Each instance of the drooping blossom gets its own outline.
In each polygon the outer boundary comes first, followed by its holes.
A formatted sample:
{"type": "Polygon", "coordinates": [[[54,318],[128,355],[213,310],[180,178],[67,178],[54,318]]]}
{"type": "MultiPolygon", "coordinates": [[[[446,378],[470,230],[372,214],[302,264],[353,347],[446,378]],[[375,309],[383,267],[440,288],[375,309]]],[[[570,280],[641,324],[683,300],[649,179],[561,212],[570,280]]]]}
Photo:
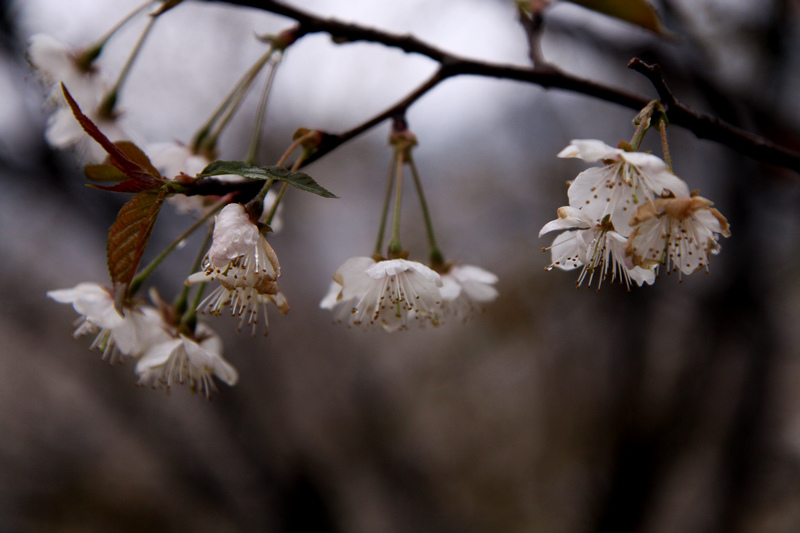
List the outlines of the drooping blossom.
{"type": "Polygon", "coordinates": [[[98,144],[89,141],[81,126],[74,116],[63,95],[61,84],[62,82],[83,111],[110,140],[117,140],[131,137],[121,124],[118,116],[108,116],[100,111],[100,106],[111,87],[94,62],[88,62],[82,51],[70,47],[45,34],[38,34],[31,37],[28,52],[28,60],[40,75],[42,80],[48,89],[48,100],[54,109],[48,118],[45,136],[49,144],[55,148],[64,148],[76,145],[89,161],[99,162],[105,157],[106,153],[98,144]]]}
{"type": "Polygon", "coordinates": [[[47,292],[47,296],[60,303],[69,303],[82,316],[76,321],[77,327],[73,335],[77,337],[89,334],[96,334],[90,349],[102,350],[102,359],[114,363],[126,357],[138,357],[153,344],[164,339],[166,335],[161,326],[161,319],[157,310],[149,306],[123,307],[121,311],[116,308],[113,296],[110,290],[96,283],[84,282],[70,289],[55,290],[47,292]]]}
{"type": "Polygon", "coordinates": [[[547,269],[558,268],[564,270],[571,270],[583,266],[576,284],[578,288],[585,280],[590,287],[597,276],[597,288],[610,275],[612,283],[617,278],[629,288],[631,280],[640,286],[645,283],[652,284],[656,275],[651,269],[636,265],[626,253],[626,238],[613,229],[608,216],[600,223],[582,209],[566,206],[558,209],[558,218],[549,222],[541,229],[539,236],[554,231],[563,231],[555,239],[550,247],[552,260],[547,269]]]}
{"type": "Polygon", "coordinates": [[[230,307],[232,314],[240,317],[240,327],[246,322],[255,331],[260,311],[268,332],[267,303],[273,303],[283,315],[289,311],[288,302],[279,289],[277,279],[280,275],[280,267],[277,256],[257,226],[251,221],[242,205],[234,203],[224,207],[216,217],[212,244],[203,262],[203,271],[191,275],[187,280],[189,284],[212,281],[218,281],[220,285],[199,304],[198,310],[218,315],[224,307],[230,307]]]}
{"type": "Polygon", "coordinates": [[[440,291],[442,299],[441,308],[444,315],[451,315],[461,320],[466,320],[473,314],[481,310],[483,305],[496,299],[498,292],[495,286],[499,278],[494,274],[479,267],[471,265],[454,265],[441,275],[442,285],[440,291]]]}
{"type": "Polygon", "coordinates": [[[670,193],[677,197],[689,197],[689,189],[685,182],[670,172],[665,162],[655,155],[639,152],[629,152],[617,148],[613,148],[598,140],[575,140],[557,155],[562,158],[578,158],[590,163],[602,161],[604,166],[591,168],[579,173],[568,189],[569,206],[581,208],[593,216],[597,224],[610,215],[610,221],[617,233],[623,236],[630,235],[629,220],[638,207],[665,193],[670,193]]]}
{"type": "Polygon", "coordinates": [[[333,312],[336,321],[348,321],[352,326],[380,324],[387,331],[407,329],[410,323],[417,321],[424,323],[434,320],[442,300],[440,289],[442,282],[440,275],[422,263],[401,259],[377,261],[369,257],[356,257],[347,260],[337,271],[329,292],[319,305],[333,312]]]}
{"type": "Polygon", "coordinates": [[[214,376],[229,385],[234,385],[238,379],[237,370],[222,357],[222,342],[218,335],[203,323],[197,323],[193,338],[181,333],[172,332],[169,338],[150,347],[137,361],[136,372],[139,376],[139,384],[155,388],[164,388],[168,391],[171,386],[178,384],[182,385],[186,384],[194,391],[201,391],[208,399],[212,391],[216,391],[214,376]]]}
{"type": "Polygon", "coordinates": [[[630,223],[634,229],[627,242],[627,252],[632,258],[634,264],[649,268],[665,265],[667,273],[678,271],[688,275],[703,268],[708,268],[710,255],[719,253],[720,247],[718,241],[719,235],[730,236],[730,230],[726,219],[715,209],[711,207],[711,201],[693,194],[690,198],[662,198],[641,206],[631,218],[630,223]]]}

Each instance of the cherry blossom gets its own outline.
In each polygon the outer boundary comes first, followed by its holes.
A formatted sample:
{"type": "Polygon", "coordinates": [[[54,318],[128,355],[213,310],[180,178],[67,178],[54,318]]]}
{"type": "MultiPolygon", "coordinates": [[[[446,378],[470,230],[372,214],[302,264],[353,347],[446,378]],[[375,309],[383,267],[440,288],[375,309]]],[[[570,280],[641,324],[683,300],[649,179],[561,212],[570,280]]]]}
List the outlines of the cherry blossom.
{"type": "Polygon", "coordinates": [[[333,312],[336,321],[348,321],[352,326],[380,324],[387,331],[406,329],[413,320],[422,323],[434,320],[442,300],[439,287],[443,286],[440,275],[422,263],[401,259],[395,259],[378,261],[369,257],[356,257],[347,260],[337,271],[329,291],[319,306],[333,312]]]}
{"type": "Polygon", "coordinates": [[[234,385],[238,379],[237,371],[222,356],[222,342],[218,335],[204,324],[198,322],[193,339],[185,334],[172,333],[169,338],[150,347],[137,362],[136,371],[140,379],[139,384],[156,388],[162,387],[168,390],[174,384],[188,384],[193,391],[200,390],[208,399],[211,392],[217,390],[213,380],[214,376],[229,385],[234,385]]]}
{"type": "Polygon", "coordinates": [[[161,317],[155,308],[146,306],[128,307],[118,311],[111,290],[96,283],[84,282],[70,289],[53,290],[46,294],[58,303],[70,303],[81,316],[76,323],[77,327],[73,335],[77,337],[89,334],[96,334],[95,338],[90,348],[102,351],[102,359],[115,363],[125,357],[137,357],[153,344],[164,339],[165,334],[161,325],[161,317]]]}
{"type": "Polygon", "coordinates": [[[634,264],[646,267],[656,267],[664,264],[668,273],[678,270],[683,274],[690,274],[708,266],[711,254],[717,254],[721,248],[718,242],[719,235],[730,236],[730,230],[726,219],[715,209],[710,207],[712,202],[696,195],[688,198],[671,198],[657,199],[650,203],[641,206],[631,218],[630,223],[634,230],[627,242],[627,252],[632,258],[634,264]]]}
{"type": "Polygon", "coordinates": [[[454,265],[441,275],[442,285],[440,290],[442,299],[441,308],[444,315],[452,315],[461,320],[466,320],[473,314],[482,309],[482,305],[491,302],[498,296],[498,292],[494,285],[498,282],[498,277],[494,274],[479,267],[471,265],[454,265]]]}
{"type": "Polygon", "coordinates": [[[615,231],[608,221],[609,217],[598,223],[592,216],[582,209],[566,206],[558,209],[558,218],[548,223],[541,229],[539,236],[554,231],[563,231],[555,239],[550,248],[552,261],[547,269],[558,268],[564,270],[572,270],[581,266],[583,267],[576,283],[579,287],[585,280],[590,287],[597,274],[597,289],[610,273],[612,282],[618,278],[629,288],[631,280],[640,286],[645,283],[652,284],[656,276],[652,270],[636,265],[626,253],[626,238],[615,231]]]}
{"type": "Polygon", "coordinates": [[[229,204],[216,216],[212,244],[203,262],[203,271],[191,275],[187,280],[189,284],[212,281],[217,281],[221,284],[199,304],[198,309],[218,316],[224,307],[230,307],[233,315],[240,316],[240,327],[246,321],[255,330],[260,310],[268,332],[267,303],[272,303],[285,315],[289,309],[288,301],[279,290],[277,279],[280,275],[280,267],[277,256],[259,229],[250,219],[241,204],[229,204]]]}
{"type": "Polygon", "coordinates": [[[627,237],[631,230],[628,221],[638,207],[665,193],[670,193],[677,197],[689,197],[689,190],[686,183],[669,171],[665,162],[655,155],[639,152],[628,152],[617,148],[613,148],[598,140],[574,140],[557,155],[562,158],[578,158],[590,163],[602,161],[604,166],[587,169],[578,175],[568,189],[569,206],[585,209],[598,223],[610,214],[610,222],[619,234],[627,237]]]}

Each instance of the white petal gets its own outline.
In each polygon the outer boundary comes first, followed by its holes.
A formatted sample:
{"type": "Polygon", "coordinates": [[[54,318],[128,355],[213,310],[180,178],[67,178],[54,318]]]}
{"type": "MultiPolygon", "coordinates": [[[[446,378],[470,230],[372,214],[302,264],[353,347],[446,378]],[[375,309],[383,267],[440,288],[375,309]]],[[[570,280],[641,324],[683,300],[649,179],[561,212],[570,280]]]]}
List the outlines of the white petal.
{"type": "Polygon", "coordinates": [[[193,284],[212,281],[216,279],[216,276],[210,273],[204,271],[194,273],[188,276],[185,283],[193,284]]]}
{"type": "Polygon", "coordinates": [[[613,231],[607,233],[607,244],[611,250],[611,254],[616,265],[621,270],[619,274],[622,278],[626,278],[634,281],[640,287],[644,282],[651,286],[655,280],[655,272],[651,269],[634,266],[632,259],[626,252],[627,244],[627,239],[618,233],[613,231]]]}
{"type": "Polygon", "coordinates": [[[342,285],[342,301],[348,301],[355,298],[362,298],[367,291],[374,285],[374,280],[366,274],[366,270],[377,263],[372,257],[355,257],[347,260],[337,271],[334,279],[338,279],[342,285]]]}
{"type": "Polygon", "coordinates": [[[563,206],[558,209],[558,218],[545,224],[539,232],[539,237],[545,234],[553,231],[573,229],[583,229],[591,227],[595,221],[584,211],[577,207],[563,206]]]}
{"type": "MultiPolygon", "coordinates": [[[[644,186],[657,196],[661,196],[664,192],[669,191],[679,198],[688,198],[690,194],[688,186],[683,180],[668,170],[665,162],[660,158],[651,154],[636,152],[623,152],[623,158],[637,169],[644,186]]],[[[648,196],[644,201],[650,200],[648,196]]]]}
{"type": "Polygon", "coordinates": [[[666,261],[665,249],[666,251],[668,228],[668,217],[661,218],[653,218],[639,224],[629,238],[627,249],[628,253],[632,256],[635,263],[640,264],[644,264],[645,268],[655,264],[662,264],[666,261]]]}
{"type": "Polygon", "coordinates": [[[561,151],[557,156],[561,158],[579,158],[587,162],[592,163],[602,159],[605,160],[614,160],[619,159],[621,150],[612,147],[599,140],[579,140],[572,140],[570,145],[561,151]]]}
{"type": "Polygon", "coordinates": [[[459,283],[468,297],[475,302],[486,303],[494,300],[498,295],[498,291],[494,286],[499,280],[496,275],[484,269],[471,265],[457,265],[451,269],[450,273],[459,283]]]}
{"type": "Polygon", "coordinates": [[[135,369],[136,373],[142,376],[152,370],[165,364],[173,356],[174,352],[182,346],[183,342],[181,338],[171,338],[170,340],[151,346],[142,356],[137,362],[135,369]]]}
{"type": "Polygon", "coordinates": [[[440,289],[441,298],[445,301],[454,301],[461,295],[462,289],[462,285],[457,281],[453,275],[449,274],[442,275],[442,286],[440,289]]]}
{"type": "Polygon", "coordinates": [[[406,271],[411,270],[419,274],[437,286],[441,286],[441,279],[438,273],[419,262],[400,259],[395,259],[378,262],[364,272],[373,279],[381,279],[386,276],[395,276],[406,271]]]}
{"type": "Polygon", "coordinates": [[[49,73],[56,73],[59,77],[63,75],[61,71],[67,68],[68,59],[71,53],[71,49],[66,45],[58,41],[49,35],[45,34],[36,34],[30,37],[27,53],[29,59],[34,66],[49,73]]]}
{"type": "Polygon", "coordinates": [[[91,323],[102,328],[113,328],[119,326],[123,321],[123,316],[116,310],[113,298],[108,290],[104,287],[95,283],[79,283],[72,289],[50,291],[46,294],[59,303],[71,303],[76,312],[86,317],[91,323]]]}
{"type": "Polygon", "coordinates": [[[583,209],[593,220],[598,221],[608,214],[611,198],[617,184],[616,174],[620,164],[616,163],[608,166],[590,168],[580,173],[573,181],[568,189],[569,206],[583,209]]]}
{"type": "Polygon", "coordinates": [[[145,146],[145,150],[153,165],[163,175],[170,179],[172,179],[182,173],[186,174],[190,176],[194,176],[200,172],[211,162],[207,157],[192,153],[191,149],[187,146],[174,142],[167,143],[156,143],[145,146]]]}
{"type": "Polygon", "coordinates": [[[238,257],[252,254],[261,236],[257,227],[251,222],[242,205],[237,203],[233,203],[225,206],[216,217],[213,235],[213,241],[208,256],[214,266],[221,268],[238,257]]]}
{"type": "Polygon", "coordinates": [[[575,230],[562,233],[555,238],[551,247],[551,267],[555,267],[564,270],[571,270],[582,265],[586,253],[587,245],[586,241],[583,237],[582,233],[591,230],[575,230]]]}
{"type": "Polygon", "coordinates": [[[692,216],[698,223],[707,228],[712,232],[722,234],[726,236],[729,236],[729,231],[724,230],[721,225],[720,220],[714,215],[710,209],[698,209],[692,216]]]}
{"type": "Polygon", "coordinates": [[[142,307],[133,309],[125,309],[125,320],[119,326],[112,329],[112,336],[121,353],[127,356],[139,356],[155,344],[166,342],[172,338],[165,330],[165,325],[158,310],[152,307],[142,307]]]}
{"type": "Polygon", "coordinates": [[[48,119],[47,128],[45,132],[45,137],[49,145],[56,148],[64,148],[73,145],[83,138],[84,133],[80,125],[68,108],[60,108],[53,113],[48,119]]]}
{"type": "Polygon", "coordinates": [[[406,329],[410,322],[417,320],[422,322],[433,321],[435,311],[441,302],[440,287],[442,283],[440,275],[421,263],[398,259],[378,262],[368,257],[356,257],[348,260],[342,265],[334,276],[334,282],[323,304],[330,306],[337,320],[347,320],[353,325],[381,324],[386,330],[406,329]],[[337,286],[341,287],[341,291],[337,294],[337,286]]]}
{"type": "Polygon", "coordinates": [[[234,385],[238,380],[238,374],[234,367],[222,358],[221,353],[221,342],[216,334],[204,340],[199,344],[186,336],[180,335],[187,355],[188,362],[196,369],[197,373],[202,374],[212,373],[228,385],[234,385]]]}
{"type": "Polygon", "coordinates": [[[328,291],[325,296],[320,303],[320,308],[331,310],[333,310],[334,306],[341,301],[342,285],[341,285],[335,281],[332,281],[329,287],[328,291]]]}
{"type": "Polygon", "coordinates": [[[411,262],[403,259],[393,259],[377,262],[366,270],[365,272],[371,279],[381,279],[387,276],[394,276],[406,271],[410,268],[411,262]]]}

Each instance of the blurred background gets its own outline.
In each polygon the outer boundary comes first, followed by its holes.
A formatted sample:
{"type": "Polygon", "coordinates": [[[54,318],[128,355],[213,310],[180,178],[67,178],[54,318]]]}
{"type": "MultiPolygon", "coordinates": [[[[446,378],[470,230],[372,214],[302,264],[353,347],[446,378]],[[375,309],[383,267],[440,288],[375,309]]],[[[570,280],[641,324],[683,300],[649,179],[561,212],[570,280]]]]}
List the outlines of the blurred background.
{"type": "MultiPolygon", "coordinates": [[[[509,81],[461,77],[443,82],[411,108],[406,119],[420,141],[415,153],[444,256],[498,273],[500,297],[472,321],[392,334],[337,325],[318,305],[337,267],[349,257],[372,253],[391,150],[385,146],[390,124],[383,123],[305,169],[341,199],[330,200],[293,191],[287,194],[283,230],[270,238],[284,268],[280,284],[292,307],[287,317],[271,311],[269,337],[252,339],[224,316],[209,322],[225,339],[225,356],[241,373],[236,387],[221,386],[210,402],[178,386],[166,394],[137,386],[132,363],[110,366],[88,349],[89,338],[71,339],[74,310],[46,298],[45,292],[87,281],[106,283],[105,235],[125,197],[85,188],[80,150],[54,151],[44,142],[45,90],[24,58],[28,39],[42,31],[76,48],[92,42],[137,5],[139,0],[22,0],[3,5],[0,82],[0,532],[252,531],[385,532],[800,532],[800,175],[746,158],[676,127],[669,130],[675,171],[728,217],[733,234],[712,261],[710,275],[663,276],[650,288],[575,289],[576,272],[544,271],[550,260],[537,233],[566,201],[566,183],[587,165],[554,156],[574,138],[597,138],[611,145],[631,138],[633,111],[578,95],[509,81]]],[[[793,0],[663,0],[654,2],[672,36],[666,39],[561,1],[545,12],[544,57],[569,72],[655,98],[651,85],[625,66],[633,56],[661,64],[670,87],[683,103],[791,147],[800,148],[800,3],[793,0]]],[[[188,141],[243,72],[264,50],[254,35],[281,31],[291,20],[219,2],[187,1],[159,20],[119,98],[123,118],[135,142],[188,141]]],[[[275,80],[260,161],[273,165],[300,126],[341,133],[393,104],[436,70],[433,61],[370,43],[335,44],[325,35],[309,35],[290,48],[275,80]]],[[[509,0],[371,2],[367,0],[306,0],[292,4],[319,14],[419,37],[452,53],[527,66],[526,38],[509,0]]],[[[168,300],[175,296],[201,243],[191,239],[151,279],[168,300]]],[[[221,141],[221,159],[243,158],[246,151],[259,91],[254,91],[221,141]]],[[[145,23],[140,19],[119,32],[99,61],[114,78],[145,23]]],[[[413,259],[425,258],[424,228],[412,194],[407,195],[401,236],[413,259]]],[[[157,251],[191,224],[191,218],[164,209],[150,247],[157,251]]],[[[652,134],[644,146],[661,153],[652,134]]]]}

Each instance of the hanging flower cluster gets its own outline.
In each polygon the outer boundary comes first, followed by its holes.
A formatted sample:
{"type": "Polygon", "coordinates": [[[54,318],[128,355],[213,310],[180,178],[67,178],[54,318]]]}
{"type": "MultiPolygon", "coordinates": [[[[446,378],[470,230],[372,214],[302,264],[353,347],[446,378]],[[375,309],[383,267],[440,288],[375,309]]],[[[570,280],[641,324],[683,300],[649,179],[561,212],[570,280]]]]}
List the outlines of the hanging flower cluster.
{"type": "Polygon", "coordinates": [[[426,321],[435,316],[436,309],[441,305],[442,299],[439,288],[443,285],[439,273],[421,263],[404,259],[376,260],[370,257],[354,257],[346,261],[336,272],[329,292],[320,304],[322,308],[330,309],[334,314],[336,321],[349,321],[353,326],[379,324],[389,331],[407,329],[410,321],[426,321]]]}
{"type": "Polygon", "coordinates": [[[275,167],[260,167],[253,164],[260,137],[264,107],[283,49],[293,43],[294,29],[272,38],[260,39],[270,45],[187,145],[175,141],[147,143],[146,154],[130,141],[114,139],[126,136],[117,133],[115,108],[125,77],[157,18],[181,2],[164,0],[143,6],[126,17],[94,45],[76,51],[45,36],[34,36],[28,54],[55,107],[49,121],[47,138],[55,148],[94,138],[96,151],[89,151],[85,172],[96,188],[132,194],[108,232],[108,259],[111,287],[91,282],[47,293],[55,301],[71,305],[80,315],[74,336],[95,335],[90,348],[101,351],[103,359],[114,363],[132,359],[141,385],[169,390],[173,385],[186,385],[208,397],[216,388],[214,379],[233,385],[239,379],[235,368],[222,357],[223,348],[219,335],[197,318],[198,311],[216,315],[227,309],[255,331],[259,322],[267,325],[266,305],[271,302],[282,314],[288,312],[288,302],[277,286],[280,269],[277,256],[263,234],[281,228],[280,201],[288,185],[326,197],[335,197],[298,168],[313,150],[317,132],[303,130],[275,167]],[[134,295],[164,258],[214,217],[211,245],[206,254],[198,256],[184,287],[171,306],[153,294],[154,305],[146,305],[134,295]],[[268,65],[269,71],[249,153],[244,161],[215,161],[216,143],[260,71],[268,65]],[[121,27],[136,19],[149,5],[160,6],[150,14],[146,27],[115,84],[106,83],[97,62],[105,45],[121,27]],[[163,203],[172,203],[180,213],[194,213],[199,219],[143,269],[138,266],[163,203]],[[287,158],[298,146],[303,149],[290,171],[282,167],[287,158]],[[241,204],[233,201],[236,195],[245,195],[250,191],[241,204]],[[205,285],[215,286],[205,295],[205,285]]]}
{"type": "Polygon", "coordinates": [[[468,265],[442,265],[442,274],[421,263],[405,259],[377,260],[371,257],[356,257],[347,260],[336,272],[328,293],[319,305],[332,311],[336,322],[347,322],[354,326],[371,326],[379,323],[386,331],[407,329],[411,323],[440,325],[448,315],[463,321],[482,310],[483,305],[496,299],[498,292],[494,286],[498,280],[497,276],[476,266],[468,265]]]}
{"type": "Polygon", "coordinates": [[[349,258],[335,273],[328,293],[320,303],[320,307],[332,311],[336,322],[346,322],[353,326],[367,326],[380,325],[387,331],[406,330],[412,323],[440,325],[448,315],[464,321],[498,296],[495,285],[499,279],[493,274],[476,266],[446,263],[436,243],[431,220],[418,171],[410,151],[418,142],[402,120],[397,120],[389,141],[394,148],[394,159],[389,175],[389,183],[374,256],[349,258]],[[406,164],[410,170],[423,212],[429,244],[430,266],[407,259],[409,253],[401,247],[399,236],[404,172],[406,164]],[[388,259],[381,256],[383,234],[393,188],[395,197],[392,237],[388,249],[388,259]]]}
{"type": "MultiPolygon", "coordinates": [[[[670,272],[688,275],[709,266],[709,256],[719,252],[718,237],[731,235],[727,221],[712,205],[710,201],[689,192],[687,184],[673,173],[665,161],[655,155],[611,147],[598,140],[575,140],[557,155],[563,158],[578,158],[590,163],[602,162],[602,166],[591,168],[580,173],[571,183],[568,190],[569,205],[558,209],[558,218],[544,225],[539,236],[560,230],[549,249],[552,257],[548,270],[555,268],[566,270],[581,269],[576,285],[581,286],[585,281],[590,287],[595,281],[598,290],[605,279],[618,280],[629,288],[632,281],[640,286],[653,283],[660,267],[670,272]]],[[[646,126],[637,133],[646,131],[646,126]]]]}

